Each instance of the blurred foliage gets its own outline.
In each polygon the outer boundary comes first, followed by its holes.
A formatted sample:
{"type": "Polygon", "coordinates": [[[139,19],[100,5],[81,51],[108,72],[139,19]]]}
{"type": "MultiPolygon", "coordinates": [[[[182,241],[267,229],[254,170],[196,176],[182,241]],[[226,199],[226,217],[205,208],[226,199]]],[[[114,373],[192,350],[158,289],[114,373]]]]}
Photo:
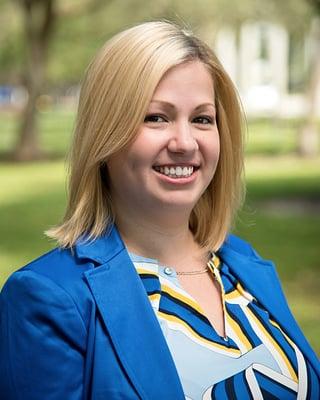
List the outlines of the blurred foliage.
{"type": "MultiPolygon", "coordinates": [[[[86,66],[93,55],[109,37],[118,31],[142,21],[162,18],[176,21],[192,29],[212,42],[215,34],[221,26],[230,25],[236,29],[243,21],[262,19],[285,24],[290,31],[297,31],[301,33],[309,28],[310,18],[315,12],[308,0],[287,0],[286,2],[257,0],[244,0],[240,2],[224,0],[200,0],[196,2],[192,0],[159,0],[152,2],[146,2],[142,0],[111,0],[107,1],[97,0],[70,0],[66,2],[60,0],[56,0],[56,7],[57,19],[54,37],[50,46],[50,58],[48,66],[48,85],[61,86],[76,84],[81,77],[86,66]]],[[[8,82],[15,83],[21,80],[25,56],[24,36],[22,32],[22,14],[15,1],[0,0],[0,62],[1,66],[0,83],[8,82]]]]}

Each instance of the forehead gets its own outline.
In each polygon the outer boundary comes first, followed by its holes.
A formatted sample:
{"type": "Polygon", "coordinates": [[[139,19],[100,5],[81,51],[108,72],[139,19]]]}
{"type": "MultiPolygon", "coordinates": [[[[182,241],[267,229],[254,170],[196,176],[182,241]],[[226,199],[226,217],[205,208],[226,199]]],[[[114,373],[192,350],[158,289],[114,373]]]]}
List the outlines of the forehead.
{"type": "Polygon", "coordinates": [[[161,79],[154,92],[153,96],[153,100],[163,100],[162,97],[170,97],[175,98],[181,96],[187,99],[192,98],[207,101],[214,99],[214,84],[212,76],[209,71],[208,67],[200,61],[193,61],[177,65],[168,70],[161,79]]]}

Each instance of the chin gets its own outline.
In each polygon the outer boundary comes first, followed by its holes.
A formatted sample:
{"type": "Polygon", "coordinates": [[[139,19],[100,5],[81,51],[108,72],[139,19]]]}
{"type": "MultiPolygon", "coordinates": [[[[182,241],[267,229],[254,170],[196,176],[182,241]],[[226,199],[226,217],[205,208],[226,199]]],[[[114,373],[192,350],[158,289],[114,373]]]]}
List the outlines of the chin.
{"type": "Polygon", "coordinates": [[[185,211],[189,209],[190,213],[198,201],[198,197],[194,199],[190,198],[190,196],[184,195],[183,197],[181,196],[173,196],[169,198],[163,199],[160,200],[161,204],[160,206],[163,207],[170,209],[174,209],[175,211],[179,211],[179,209],[185,211]]]}

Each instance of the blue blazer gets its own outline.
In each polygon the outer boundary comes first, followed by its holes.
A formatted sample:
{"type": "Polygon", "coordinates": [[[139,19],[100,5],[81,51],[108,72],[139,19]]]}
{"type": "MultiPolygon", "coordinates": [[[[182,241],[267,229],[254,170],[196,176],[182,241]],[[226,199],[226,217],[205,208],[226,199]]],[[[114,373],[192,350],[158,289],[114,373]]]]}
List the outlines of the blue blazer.
{"type": "MultiPolygon", "coordinates": [[[[78,242],[73,250],[55,249],[14,273],[9,279],[1,292],[0,309],[0,398],[7,400],[53,400],[106,399],[110,400],[131,399],[158,400],[163,399],[184,400],[183,390],[172,358],[158,322],[141,281],[130,259],[116,228],[114,226],[108,234],[90,243],[78,242]]],[[[220,256],[251,294],[256,297],[293,340],[319,374],[319,362],[294,319],[288,307],[272,263],[261,259],[249,245],[235,236],[229,236],[219,252],[220,256]]]]}

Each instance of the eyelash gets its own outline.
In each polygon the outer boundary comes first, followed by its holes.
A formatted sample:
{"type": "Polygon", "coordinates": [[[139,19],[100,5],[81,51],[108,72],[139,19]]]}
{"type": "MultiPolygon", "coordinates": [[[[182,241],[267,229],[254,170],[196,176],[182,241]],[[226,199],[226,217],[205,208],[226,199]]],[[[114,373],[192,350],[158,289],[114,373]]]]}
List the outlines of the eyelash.
{"type": "MultiPolygon", "coordinates": [[[[145,117],[144,122],[146,123],[150,122],[151,123],[159,123],[168,122],[168,119],[165,117],[159,114],[150,114],[145,117]],[[157,120],[155,120],[159,118],[161,119],[161,121],[157,120]]],[[[213,124],[214,120],[215,119],[211,117],[206,115],[201,115],[199,116],[194,118],[193,121],[193,122],[205,125],[209,124],[213,124]],[[195,121],[198,120],[202,120],[202,122],[197,122],[195,121]],[[207,122],[203,122],[204,120],[207,122]]]]}
{"type": "Polygon", "coordinates": [[[157,114],[150,114],[146,116],[144,120],[145,123],[151,122],[152,123],[158,123],[167,122],[167,120],[164,116],[157,114]],[[163,120],[161,121],[154,120],[157,118],[161,118],[163,120]]]}
{"type": "Polygon", "coordinates": [[[199,116],[195,118],[194,119],[194,120],[198,120],[200,119],[202,120],[201,124],[205,124],[205,125],[208,124],[213,124],[214,120],[212,117],[204,115],[200,115],[202,116],[199,116]],[[206,122],[204,123],[203,120],[206,120],[206,122]]]}

